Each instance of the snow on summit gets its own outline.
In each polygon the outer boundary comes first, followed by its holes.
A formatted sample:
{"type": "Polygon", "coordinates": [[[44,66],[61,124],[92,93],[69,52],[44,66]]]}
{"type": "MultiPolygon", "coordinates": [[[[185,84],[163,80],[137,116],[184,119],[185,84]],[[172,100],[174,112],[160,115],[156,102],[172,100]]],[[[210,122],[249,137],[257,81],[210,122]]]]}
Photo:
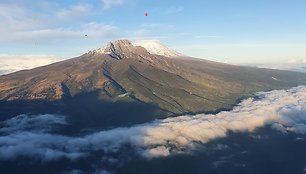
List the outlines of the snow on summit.
{"type": "Polygon", "coordinates": [[[135,41],[131,43],[135,46],[141,46],[145,48],[148,52],[152,54],[161,55],[167,57],[179,57],[184,56],[184,55],[163,45],[161,44],[159,40],[142,40],[138,41],[135,41]]]}

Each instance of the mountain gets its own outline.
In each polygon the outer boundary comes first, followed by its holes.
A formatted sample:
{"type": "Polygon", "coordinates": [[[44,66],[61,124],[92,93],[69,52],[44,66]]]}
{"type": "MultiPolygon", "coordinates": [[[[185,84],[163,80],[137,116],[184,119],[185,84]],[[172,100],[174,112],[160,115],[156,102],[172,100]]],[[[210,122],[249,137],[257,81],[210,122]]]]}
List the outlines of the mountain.
{"type": "Polygon", "coordinates": [[[250,96],[259,91],[288,88],[306,83],[306,74],[295,72],[248,67],[230,65],[206,60],[180,56],[166,53],[164,48],[154,47],[159,50],[149,51],[141,46],[137,46],[126,40],[118,40],[110,43],[105,47],[90,51],[78,57],[29,70],[24,70],[6,75],[0,76],[0,120],[4,120],[19,114],[27,113],[38,114],[45,113],[62,114],[67,115],[71,124],[77,129],[97,127],[111,127],[145,122],[150,120],[189,113],[216,112],[225,109],[229,109],[244,97],[250,96]]]}
{"type": "Polygon", "coordinates": [[[165,46],[160,43],[160,41],[156,40],[139,40],[141,41],[136,41],[131,43],[135,46],[141,46],[145,48],[148,52],[152,54],[159,55],[167,57],[184,57],[184,55],[176,51],[165,46]]]}

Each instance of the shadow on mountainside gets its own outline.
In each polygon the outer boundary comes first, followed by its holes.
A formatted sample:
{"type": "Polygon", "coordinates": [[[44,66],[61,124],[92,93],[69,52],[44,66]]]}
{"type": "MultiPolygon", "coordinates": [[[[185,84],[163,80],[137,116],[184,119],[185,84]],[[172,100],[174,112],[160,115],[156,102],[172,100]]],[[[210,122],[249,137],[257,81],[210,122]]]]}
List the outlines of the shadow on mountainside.
{"type": "Polygon", "coordinates": [[[28,114],[32,115],[41,114],[58,114],[67,116],[67,120],[70,126],[67,133],[71,133],[78,132],[83,129],[92,129],[96,128],[103,129],[111,128],[121,126],[128,126],[134,124],[147,122],[159,118],[165,118],[168,113],[167,111],[162,110],[156,106],[135,100],[133,102],[127,101],[118,101],[116,102],[104,101],[98,98],[99,96],[98,91],[87,93],[85,93],[55,101],[42,100],[4,101],[0,101],[0,122],[21,114],[28,114]]]}

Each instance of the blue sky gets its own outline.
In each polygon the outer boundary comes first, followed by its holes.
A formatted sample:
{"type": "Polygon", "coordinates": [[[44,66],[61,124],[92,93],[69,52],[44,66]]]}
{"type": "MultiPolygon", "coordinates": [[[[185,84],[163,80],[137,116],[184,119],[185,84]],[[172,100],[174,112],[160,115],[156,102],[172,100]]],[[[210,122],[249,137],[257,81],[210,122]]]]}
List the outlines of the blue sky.
{"type": "Polygon", "coordinates": [[[252,64],[272,64],[277,62],[288,63],[306,63],[306,12],[306,0],[300,0],[197,0],[193,1],[179,0],[75,0],[14,0],[0,0],[0,55],[6,55],[9,59],[9,55],[47,55],[66,58],[77,56],[92,49],[100,47],[112,40],[124,38],[132,40],[157,39],[166,45],[188,55],[222,62],[252,64]],[[148,12],[149,16],[145,17],[143,12],[148,12]]]}

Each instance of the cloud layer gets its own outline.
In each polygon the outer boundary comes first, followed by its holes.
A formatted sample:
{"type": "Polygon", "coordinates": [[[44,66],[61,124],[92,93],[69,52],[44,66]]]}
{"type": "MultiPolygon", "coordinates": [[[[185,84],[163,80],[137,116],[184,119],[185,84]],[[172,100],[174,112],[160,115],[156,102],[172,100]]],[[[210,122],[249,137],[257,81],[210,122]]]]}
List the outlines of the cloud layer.
{"type": "Polygon", "coordinates": [[[74,160],[90,155],[93,152],[102,151],[105,155],[119,152],[123,148],[127,146],[131,146],[142,156],[146,158],[163,157],[179,153],[187,153],[195,149],[200,145],[214,139],[226,136],[228,131],[240,132],[242,131],[251,132],[258,128],[269,124],[273,128],[284,133],[291,132],[306,134],[306,86],[301,86],[286,90],[278,90],[258,93],[254,98],[250,98],[243,101],[231,111],[224,111],[217,114],[200,114],[192,116],[189,115],[165,119],[130,127],[120,128],[97,132],[85,136],[75,137],[71,137],[52,133],[59,125],[64,126],[67,124],[63,116],[49,115],[45,115],[31,116],[21,115],[1,123],[0,136],[0,160],[13,160],[22,156],[35,158],[44,161],[51,161],[63,158],[74,160]]]}
{"type": "Polygon", "coordinates": [[[306,60],[300,59],[295,59],[293,58],[286,61],[277,63],[263,64],[262,64],[253,65],[260,68],[262,68],[277,69],[293,71],[304,72],[306,72],[306,60]]]}
{"type": "Polygon", "coordinates": [[[49,64],[63,60],[63,59],[58,57],[45,55],[16,55],[0,54],[0,75],[9,73],[24,69],[29,69],[49,64]]]}

